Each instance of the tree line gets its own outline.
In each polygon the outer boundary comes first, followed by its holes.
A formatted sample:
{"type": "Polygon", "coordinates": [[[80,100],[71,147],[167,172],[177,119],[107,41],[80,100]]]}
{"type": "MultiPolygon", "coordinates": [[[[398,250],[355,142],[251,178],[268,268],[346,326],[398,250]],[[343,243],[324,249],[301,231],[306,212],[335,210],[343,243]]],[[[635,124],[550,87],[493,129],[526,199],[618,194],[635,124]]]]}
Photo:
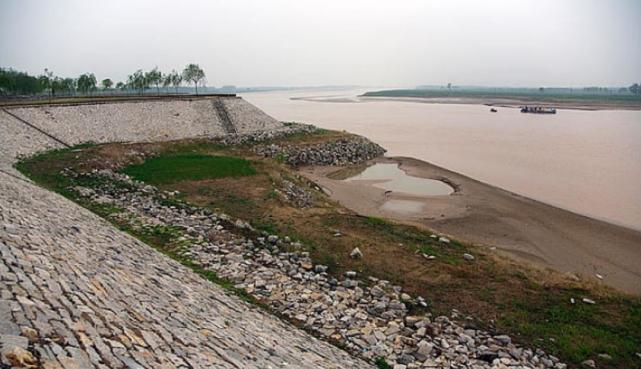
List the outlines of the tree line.
{"type": "Polygon", "coordinates": [[[136,92],[142,94],[153,86],[159,94],[161,87],[168,91],[171,85],[178,94],[178,88],[184,83],[193,84],[198,95],[198,85],[203,85],[206,81],[204,71],[196,64],[188,64],[181,73],[174,70],[168,73],[163,73],[156,67],[146,72],[140,69],[128,76],[126,80],[115,83],[109,78],[103,79],[99,84],[93,73],[85,73],[76,78],[63,78],[55,75],[50,69],[45,69],[43,74],[35,76],[9,68],[0,68],[0,95],[27,95],[48,94],[49,96],[82,94],[87,95],[96,92],[99,88],[104,92],[112,92],[119,91],[124,93],[136,92]]]}

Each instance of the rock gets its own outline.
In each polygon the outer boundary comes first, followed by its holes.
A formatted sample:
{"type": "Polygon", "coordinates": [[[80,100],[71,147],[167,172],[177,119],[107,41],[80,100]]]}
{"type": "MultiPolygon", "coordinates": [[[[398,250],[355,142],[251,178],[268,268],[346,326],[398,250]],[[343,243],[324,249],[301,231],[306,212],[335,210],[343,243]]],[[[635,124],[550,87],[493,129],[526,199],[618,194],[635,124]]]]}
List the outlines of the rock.
{"type": "Polygon", "coordinates": [[[397,358],[397,362],[400,364],[409,364],[415,361],[415,359],[412,355],[406,354],[402,354],[401,356],[397,358]]]}
{"type": "Polygon", "coordinates": [[[494,339],[504,345],[508,345],[511,343],[511,339],[509,336],[505,335],[500,335],[492,337],[494,338],[494,339]]]}
{"type": "Polygon", "coordinates": [[[467,253],[464,253],[463,256],[464,259],[468,261],[472,261],[476,258],[472,255],[467,253]]]}
{"type": "Polygon", "coordinates": [[[343,281],[343,286],[346,288],[354,288],[358,287],[358,281],[353,280],[349,279],[347,279],[343,281]]]}
{"type": "Polygon", "coordinates": [[[385,336],[391,336],[396,334],[400,332],[400,328],[399,325],[393,322],[389,324],[388,323],[388,328],[384,331],[385,336]]]}
{"type": "Polygon", "coordinates": [[[364,256],[363,255],[361,251],[358,247],[357,247],[353,249],[350,254],[350,257],[354,259],[360,259],[364,256]]]}
{"type": "Polygon", "coordinates": [[[496,359],[498,358],[498,354],[495,352],[488,350],[484,350],[486,351],[482,351],[478,356],[478,359],[486,362],[491,363],[496,359]]]}
{"type": "Polygon", "coordinates": [[[600,353],[602,354],[598,354],[598,357],[605,360],[612,360],[612,356],[606,353],[600,353]]]}
{"type": "Polygon", "coordinates": [[[591,368],[593,369],[597,367],[595,361],[591,359],[590,359],[582,362],[581,365],[586,368],[591,368]]]}
{"type": "Polygon", "coordinates": [[[402,301],[406,302],[411,300],[411,296],[406,293],[402,293],[400,297],[401,297],[401,301],[402,301]]]}
{"type": "Polygon", "coordinates": [[[254,151],[258,154],[267,157],[280,158],[286,163],[294,166],[309,165],[339,165],[354,164],[366,161],[372,159],[385,153],[384,149],[378,145],[362,137],[352,137],[303,146],[286,144],[282,145],[274,144],[254,147],[254,151]]]}
{"type": "Polygon", "coordinates": [[[21,332],[22,336],[26,337],[29,341],[33,343],[38,341],[39,339],[39,335],[37,331],[29,327],[25,326],[21,327],[21,332]]]}
{"type": "Polygon", "coordinates": [[[327,271],[328,267],[323,265],[317,264],[316,266],[315,264],[314,271],[317,273],[322,273],[327,271]]]}
{"type": "Polygon", "coordinates": [[[406,305],[398,301],[391,301],[389,304],[389,308],[392,310],[406,310],[406,305]]]}
{"type": "Polygon", "coordinates": [[[13,346],[8,348],[4,348],[2,352],[3,355],[10,364],[12,366],[19,368],[37,368],[37,360],[32,353],[28,351],[24,348],[16,346],[13,346]]]}
{"type": "Polygon", "coordinates": [[[417,357],[418,360],[423,361],[430,355],[432,351],[434,346],[430,343],[424,340],[421,340],[417,345],[417,349],[416,353],[421,357],[417,357]]]}
{"type": "Polygon", "coordinates": [[[451,242],[450,239],[449,239],[445,237],[439,237],[438,240],[439,242],[449,244],[451,242]]]}
{"type": "Polygon", "coordinates": [[[590,305],[596,304],[596,301],[593,300],[588,298],[583,298],[582,301],[587,304],[592,304],[590,305]]]}
{"type": "Polygon", "coordinates": [[[355,278],[357,275],[358,274],[354,271],[346,271],[345,273],[345,277],[350,278],[355,278]]]}
{"type": "MultiPolygon", "coordinates": [[[[546,368],[552,368],[554,364],[552,361],[552,360],[545,358],[541,358],[540,361],[544,366],[546,368]]],[[[517,358],[520,359],[520,358],[521,357],[517,358]]],[[[517,359],[516,357],[515,359],[517,359]]]]}
{"type": "Polygon", "coordinates": [[[26,349],[28,346],[29,341],[27,337],[12,335],[0,335],[0,348],[15,347],[26,349]]]}
{"type": "Polygon", "coordinates": [[[383,296],[385,293],[385,291],[379,287],[377,286],[375,286],[370,289],[370,294],[373,296],[378,298],[383,296]]]}

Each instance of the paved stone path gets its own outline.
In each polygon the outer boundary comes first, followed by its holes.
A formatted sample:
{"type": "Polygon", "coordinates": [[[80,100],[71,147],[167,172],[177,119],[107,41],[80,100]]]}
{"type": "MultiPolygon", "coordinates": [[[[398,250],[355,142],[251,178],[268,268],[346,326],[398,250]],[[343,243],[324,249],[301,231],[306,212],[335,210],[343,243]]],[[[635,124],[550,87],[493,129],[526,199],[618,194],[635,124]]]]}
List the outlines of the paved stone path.
{"type": "Polygon", "coordinates": [[[116,229],[98,216],[60,196],[32,184],[10,166],[16,156],[59,146],[56,142],[0,112],[0,360],[3,365],[20,367],[71,368],[372,368],[368,364],[272,316],[245,303],[144,244],[116,229]]]}

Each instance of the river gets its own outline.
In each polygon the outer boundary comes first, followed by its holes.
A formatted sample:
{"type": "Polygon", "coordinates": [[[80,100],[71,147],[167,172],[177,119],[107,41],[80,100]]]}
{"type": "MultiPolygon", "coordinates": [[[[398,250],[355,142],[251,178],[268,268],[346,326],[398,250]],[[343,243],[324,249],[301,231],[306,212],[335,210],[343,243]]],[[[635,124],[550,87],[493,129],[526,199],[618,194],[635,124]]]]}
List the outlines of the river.
{"type": "Polygon", "coordinates": [[[307,91],[266,92],[241,94],[245,99],[279,120],[310,123],[326,129],[344,130],[366,136],[389,150],[387,156],[406,156],[418,158],[507,190],[584,215],[632,228],[641,230],[641,111],[617,110],[586,111],[562,109],[555,115],[524,114],[513,108],[498,108],[498,113],[490,113],[488,106],[468,104],[438,104],[404,101],[361,100],[356,97],[365,90],[341,91],[307,91]]]}

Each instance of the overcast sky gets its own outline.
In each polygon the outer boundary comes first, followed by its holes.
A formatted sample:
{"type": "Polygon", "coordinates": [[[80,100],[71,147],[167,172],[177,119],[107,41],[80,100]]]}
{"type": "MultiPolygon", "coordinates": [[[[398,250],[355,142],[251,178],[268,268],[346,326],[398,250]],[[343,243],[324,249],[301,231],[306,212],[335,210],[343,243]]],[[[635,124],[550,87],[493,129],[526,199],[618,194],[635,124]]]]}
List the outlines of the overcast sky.
{"type": "Polygon", "coordinates": [[[354,84],[376,86],[412,86],[422,84],[452,84],[506,86],[545,86],[626,85],[641,81],[641,0],[457,0],[453,1],[401,0],[380,1],[366,0],[286,0],[170,1],[148,0],[0,0],[0,65],[38,74],[46,67],[63,76],[76,76],[84,72],[94,72],[98,79],[109,77],[118,82],[139,68],[150,69],[157,65],[162,71],[180,70],[189,62],[199,63],[205,71],[210,85],[234,84],[240,86],[298,86],[354,84]]]}

